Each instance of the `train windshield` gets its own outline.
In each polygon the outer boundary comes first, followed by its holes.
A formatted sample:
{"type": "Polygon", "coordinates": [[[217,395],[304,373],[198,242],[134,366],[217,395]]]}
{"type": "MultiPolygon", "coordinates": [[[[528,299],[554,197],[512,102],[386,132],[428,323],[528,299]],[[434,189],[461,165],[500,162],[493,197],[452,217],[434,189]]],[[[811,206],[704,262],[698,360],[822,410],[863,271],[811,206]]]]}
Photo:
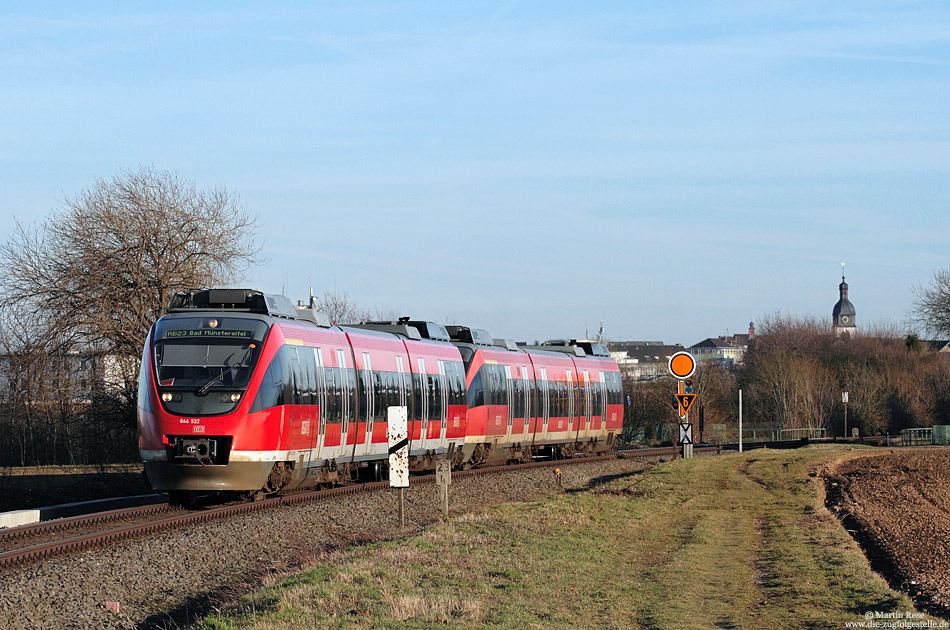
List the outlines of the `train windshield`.
{"type": "Polygon", "coordinates": [[[160,321],[156,327],[154,353],[157,385],[161,388],[195,388],[199,394],[207,393],[211,388],[244,389],[248,386],[268,325],[262,321],[238,318],[203,317],[199,318],[178,318],[160,321]]]}

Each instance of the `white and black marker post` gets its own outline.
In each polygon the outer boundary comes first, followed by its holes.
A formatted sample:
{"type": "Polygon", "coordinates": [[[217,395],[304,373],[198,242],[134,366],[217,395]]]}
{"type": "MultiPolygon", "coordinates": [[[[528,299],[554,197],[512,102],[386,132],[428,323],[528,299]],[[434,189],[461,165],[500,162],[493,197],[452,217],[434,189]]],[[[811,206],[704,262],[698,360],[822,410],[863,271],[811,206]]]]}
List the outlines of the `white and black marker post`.
{"type": "Polygon", "coordinates": [[[404,492],[405,488],[409,487],[409,438],[407,420],[407,406],[389,406],[387,419],[388,423],[387,434],[389,446],[389,466],[390,486],[398,489],[398,502],[399,524],[400,528],[405,527],[404,492]]]}
{"type": "Polygon", "coordinates": [[[439,488],[441,505],[444,518],[448,519],[448,505],[449,487],[451,484],[451,462],[447,455],[446,459],[436,460],[436,480],[439,488]]]}

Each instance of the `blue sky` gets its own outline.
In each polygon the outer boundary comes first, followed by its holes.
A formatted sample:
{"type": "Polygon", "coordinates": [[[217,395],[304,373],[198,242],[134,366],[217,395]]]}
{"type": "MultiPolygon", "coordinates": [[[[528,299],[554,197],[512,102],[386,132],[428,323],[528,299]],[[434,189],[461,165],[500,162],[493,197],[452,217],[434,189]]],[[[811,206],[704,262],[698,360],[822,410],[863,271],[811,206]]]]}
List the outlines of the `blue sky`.
{"type": "Polygon", "coordinates": [[[274,3],[34,3],[0,10],[0,234],[8,233],[15,220],[41,220],[64,199],[96,181],[142,165],[181,172],[202,187],[225,186],[259,217],[267,265],[251,270],[244,284],[296,298],[336,286],[365,307],[487,328],[496,336],[526,339],[579,336],[603,323],[609,337],[695,344],[705,337],[744,331],[749,321],[777,312],[828,317],[836,300],[843,260],[859,324],[906,321],[916,285],[928,284],[934,270],[950,266],[950,8],[941,2],[724,2],[274,3]]]}

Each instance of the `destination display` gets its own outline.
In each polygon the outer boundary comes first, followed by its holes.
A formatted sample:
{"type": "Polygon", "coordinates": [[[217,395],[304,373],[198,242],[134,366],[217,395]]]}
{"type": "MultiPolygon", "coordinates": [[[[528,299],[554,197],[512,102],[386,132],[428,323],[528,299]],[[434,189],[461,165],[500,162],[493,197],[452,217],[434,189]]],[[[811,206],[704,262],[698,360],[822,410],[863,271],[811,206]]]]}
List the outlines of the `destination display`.
{"type": "Polygon", "coordinates": [[[209,318],[177,317],[161,320],[157,323],[153,335],[156,342],[170,341],[175,342],[191,340],[201,343],[216,339],[236,342],[257,341],[263,340],[269,327],[266,322],[234,317],[213,317],[209,318]]]}
{"type": "Polygon", "coordinates": [[[164,338],[168,339],[181,338],[229,338],[254,339],[254,331],[243,330],[196,329],[198,330],[169,330],[165,332],[164,338]]]}

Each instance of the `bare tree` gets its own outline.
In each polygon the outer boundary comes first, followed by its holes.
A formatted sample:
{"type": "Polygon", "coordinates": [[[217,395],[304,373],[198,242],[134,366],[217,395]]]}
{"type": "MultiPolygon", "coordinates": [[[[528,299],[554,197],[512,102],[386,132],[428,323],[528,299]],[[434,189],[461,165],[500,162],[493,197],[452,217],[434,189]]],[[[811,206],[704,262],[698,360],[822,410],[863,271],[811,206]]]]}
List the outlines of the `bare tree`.
{"type": "Polygon", "coordinates": [[[321,297],[317,298],[317,308],[327,315],[332,323],[355,323],[370,318],[370,314],[360,307],[356,303],[345,291],[334,289],[327,289],[321,297]]]}
{"type": "Polygon", "coordinates": [[[929,286],[925,288],[919,286],[915,287],[914,321],[924,329],[938,335],[950,336],[950,268],[936,271],[929,286]]]}
{"type": "Polygon", "coordinates": [[[5,271],[0,277],[0,295],[7,304],[18,304],[46,312],[60,334],[76,337],[82,344],[121,356],[139,356],[151,324],[160,316],[174,291],[229,282],[257,261],[260,248],[254,241],[256,221],[225,188],[201,190],[178,174],[147,167],[134,172],[124,172],[108,180],[97,180],[95,185],[64,201],[62,209],[53,212],[40,226],[18,223],[12,237],[0,246],[0,263],[5,271]]]}
{"type": "Polygon", "coordinates": [[[0,421],[0,447],[19,445],[21,462],[112,461],[134,457],[135,393],[139,358],[150,327],[163,312],[172,294],[181,289],[225,284],[237,278],[249,266],[260,261],[255,236],[256,221],[225,188],[202,190],[176,173],[144,168],[100,181],[67,200],[41,224],[18,223],[12,236],[0,245],[0,310],[3,317],[0,339],[5,384],[0,421]]]}
{"type": "Polygon", "coordinates": [[[708,361],[699,363],[693,377],[694,391],[698,396],[691,415],[698,425],[699,410],[696,403],[702,405],[705,427],[704,437],[723,438],[723,429],[731,436],[737,428],[737,388],[735,376],[726,366],[719,362],[708,361]],[[714,430],[714,425],[720,425],[714,430]]]}

